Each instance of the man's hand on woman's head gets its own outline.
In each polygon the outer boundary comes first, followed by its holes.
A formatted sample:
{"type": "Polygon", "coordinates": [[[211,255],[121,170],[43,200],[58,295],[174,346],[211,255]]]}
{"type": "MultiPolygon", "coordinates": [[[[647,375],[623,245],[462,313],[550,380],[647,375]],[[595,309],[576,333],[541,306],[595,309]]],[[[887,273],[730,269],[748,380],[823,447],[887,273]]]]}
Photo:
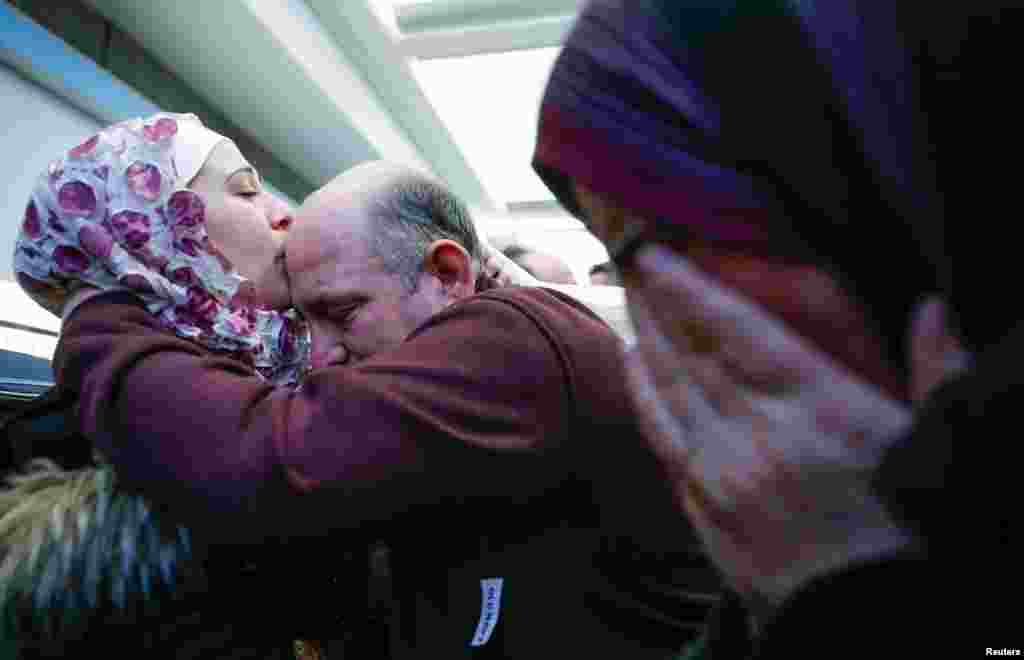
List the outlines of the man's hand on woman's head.
{"type": "Polygon", "coordinates": [[[910,411],[847,372],[759,308],[713,283],[681,258],[660,248],[639,256],[636,272],[638,287],[630,291],[628,303],[638,336],[637,347],[625,355],[635,407],[652,447],[672,479],[680,506],[702,537],[714,561],[734,585],[754,603],[776,605],[811,578],[851,563],[888,553],[910,544],[910,537],[897,527],[869,488],[870,477],[887,447],[909,427],[910,411]]]}

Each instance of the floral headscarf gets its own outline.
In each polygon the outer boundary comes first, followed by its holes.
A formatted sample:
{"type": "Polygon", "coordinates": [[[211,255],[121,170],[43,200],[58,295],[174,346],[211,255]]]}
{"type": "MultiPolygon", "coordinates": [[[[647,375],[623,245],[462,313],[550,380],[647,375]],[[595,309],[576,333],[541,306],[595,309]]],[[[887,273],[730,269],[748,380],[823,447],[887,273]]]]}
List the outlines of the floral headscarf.
{"type": "Polygon", "coordinates": [[[292,311],[281,313],[258,308],[253,296],[256,287],[238,274],[207,234],[203,197],[185,187],[202,167],[214,147],[226,138],[206,129],[194,115],[158,114],[146,120],[136,119],[110,126],[56,159],[38,179],[27,206],[12,260],[19,284],[40,304],[56,314],[60,305],[78,286],[89,285],[105,290],[132,290],[167,328],[210,349],[230,354],[253,367],[264,377],[276,383],[295,383],[308,359],[308,331],[292,311]]]}

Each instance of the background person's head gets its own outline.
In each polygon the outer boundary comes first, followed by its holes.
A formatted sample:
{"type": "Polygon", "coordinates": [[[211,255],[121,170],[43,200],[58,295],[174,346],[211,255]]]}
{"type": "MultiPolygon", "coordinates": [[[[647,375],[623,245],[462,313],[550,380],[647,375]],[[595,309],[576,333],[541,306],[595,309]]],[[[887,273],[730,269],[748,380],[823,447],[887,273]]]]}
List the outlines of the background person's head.
{"type": "Polygon", "coordinates": [[[577,283],[568,264],[560,258],[519,245],[513,245],[502,250],[503,254],[541,282],[545,282],[557,284],[575,285],[577,283]]]}
{"type": "Polygon", "coordinates": [[[589,272],[590,283],[593,285],[618,286],[622,284],[614,265],[610,262],[604,262],[593,265],[589,272]]]}
{"type": "Polygon", "coordinates": [[[443,185],[422,174],[399,165],[379,161],[361,165],[346,172],[307,199],[286,242],[285,256],[292,303],[309,322],[312,335],[314,368],[364,359],[401,343],[419,325],[455,301],[475,294],[483,249],[466,206],[443,185]]]}

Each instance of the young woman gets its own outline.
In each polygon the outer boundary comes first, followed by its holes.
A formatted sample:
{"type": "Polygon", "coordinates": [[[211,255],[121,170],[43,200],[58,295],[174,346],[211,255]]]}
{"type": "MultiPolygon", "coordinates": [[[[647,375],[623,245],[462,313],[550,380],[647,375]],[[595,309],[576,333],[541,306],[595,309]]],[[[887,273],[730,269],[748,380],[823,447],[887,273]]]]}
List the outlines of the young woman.
{"type": "MultiPolygon", "coordinates": [[[[0,494],[0,606],[3,641],[25,657],[90,650],[139,649],[150,655],[232,657],[289,657],[295,652],[289,635],[316,628],[313,619],[281,614],[274,601],[314,584],[295,557],[271,546],[260,556],[251,549],[241,557],[203,547],[200,537],[136,494],[75,431],[74,397],[57,387],[27,413],[6,423],[3,433],[10,461],[3,471],[22,468],[0,494]],[[253,566],[272,554],[275,562],[294,562],[294,572],[254,570],[253,566]],[[57,415],[57,429],[40,421],[57,415]]],[[[264,190],[260,176],[229,139],[207,129],[192,115],[162,114],[111,126],[58,157],[39,178],[26,208],[13,256],[18,281],[28,294],[53,313],[68,315],[68,298],[83,285],[100,290],[125,289],[140,297],[165,328],[251,366],[272,383],[296,383],[307,360],[306,331],[295,316],[262,308],[258,280],[270,266],[291,219],[287,205],[264,190]]],[[[306,642],[298,646],[306,653],[316,646],[306,642]]],[[[316,610],[292,607],[306,615],[316,610]]]]}

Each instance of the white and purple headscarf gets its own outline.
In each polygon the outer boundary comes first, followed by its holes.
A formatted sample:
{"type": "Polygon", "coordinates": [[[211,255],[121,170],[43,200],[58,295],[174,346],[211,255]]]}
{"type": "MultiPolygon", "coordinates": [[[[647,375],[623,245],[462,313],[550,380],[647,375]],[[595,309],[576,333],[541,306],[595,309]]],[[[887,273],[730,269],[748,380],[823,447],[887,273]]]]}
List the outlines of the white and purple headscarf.
{"type": "Polygon", "coordinates": [[[253,366],[264,377],[279,384],[295,383],[308,361],[308,331],[292,311],[281,313],[259,308],[253,297],[255,285],[239,275],[206,233],[203,197],[186,188],[205,163],[214,147],[227,138],[205,128],[193,114],[161,114],[143,120],[137,119],[110,126],[57,158],[39,178],[28,203],[14,252],[14,269],[20,286],[40,304],[57,315],[62,302],[81,284],[105,290],[128,290],[140,296],[150,312],[169,329],[212,350],[227,353],[253,366]]]}

